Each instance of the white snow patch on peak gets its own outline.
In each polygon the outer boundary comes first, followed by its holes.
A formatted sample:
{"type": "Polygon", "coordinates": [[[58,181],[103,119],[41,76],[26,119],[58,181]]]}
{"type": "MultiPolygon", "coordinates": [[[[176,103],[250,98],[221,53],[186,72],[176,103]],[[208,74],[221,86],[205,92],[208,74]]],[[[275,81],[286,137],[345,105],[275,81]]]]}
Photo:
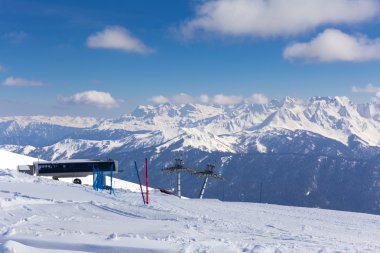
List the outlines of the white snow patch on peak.
{"type": "Polygon", "coordinates": [[[183,129],[184,133],[182,136],[184,141],[182,146],[187,147],[198,148],[198,149],[210,152],[216,151],[227,152],[234,152],[234,150],[231,146],[230,147],[231,143],[225,143],[223,139],[209,132],[205,132],[201,130],[194,128],[185,128],[183,129]]]}
{"type": "Polygon", "coordinates": [[[235,140],[228,139],[224,139],[212,133],[205,131],[200,130],[196,128],[183,128],[182,133],[178,136],[163,144],[156,148],[156,151],[159,152],[163,149],[167,148],[172,145],[177,143],[181,143],[180,147],[173,151],[182,151],[191,148],[195,148],[203,151],[210,152],[218,151],[223,152],[227,152],[236,153],[233,147],[235,140]]]}
{"type": "Polygon", "coordinates": [[[304,104],[303,100],[293,97],[286,96],[283,100],[282,103],[282,107],[286,107],[291,108],[298,105],[302,105],[304,104]]]}
{"type": "Polygon", "coordinates": [[[256,147],[258,152],[262,153],[266,153],[267,151],[267,147],[261,143],[260,142],[258,138],[256,141],[256,147]]]}
{"type": "Polygon", "coordinates": [[[81,151],[89,149],[97,149],[98,154],[106,153],[114,148],[120,147],[125,144],[118,140],[114,141],[110,140],[93,140],[71,139],[65,139],[55,144],[50,146],[43,147],[44,153],[52,152],[51,160],[64,159],[72,159],[73,155],[81,151]]]}
{"type": "Polygon", "coordinates": [[[349,98],[345,96],[336,96],[334,97],[337,102],[343,105],[348,105],[352,104],[349,98]]]}
{"type": "Polygon", "coordinates": [[[131,115],[137,117],[142,117],[146,116],[149,112],[153,110],[156,107],[149,105],[139,105],[139,107],[138,105],[134,111],[133,111],[131,115]]]}

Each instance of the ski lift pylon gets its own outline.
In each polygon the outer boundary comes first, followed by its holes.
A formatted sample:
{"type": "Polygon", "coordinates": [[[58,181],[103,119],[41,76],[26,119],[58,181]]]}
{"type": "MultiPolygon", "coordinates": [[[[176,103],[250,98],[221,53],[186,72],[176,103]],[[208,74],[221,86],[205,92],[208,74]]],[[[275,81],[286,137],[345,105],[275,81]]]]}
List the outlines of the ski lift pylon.
{"type": "Polygon", "coordinates": [[[211,177],[218,180],[222,180],[223,178],[223,177],[215,173],[214,174],[214,170],[215,166],[211,164],[207,164],[205,169],[203,170],[205,171],[199,171],[192,174],[194,174],[200,177],[205,177],[205,179],[200,192],[199,197],[201,200],[203,197],[204,193],[208,180],[209,177],[211,177]]]}
{"type": "Polygon", "coordinates": [[[184,163],[182,159],[178,158],[175,159],[175,164],[172,166],[167,167],[162,169],[162,171],[172,173],[176,173],[177,175],[177,195],[180,199],[181,197],[181,172],[186,172],[195,173],[196,171],[196,170],[192,168],[188,168],[184,167],[184,163]]]}

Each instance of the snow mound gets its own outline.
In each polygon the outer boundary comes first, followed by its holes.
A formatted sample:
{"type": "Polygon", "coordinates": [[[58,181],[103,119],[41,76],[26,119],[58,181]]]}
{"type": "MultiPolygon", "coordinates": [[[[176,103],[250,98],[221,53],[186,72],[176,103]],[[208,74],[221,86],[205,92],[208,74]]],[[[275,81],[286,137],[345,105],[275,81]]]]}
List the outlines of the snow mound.
{"type": "Polygon", "coordinates": [[[0,150],[0,169],[6,169],[17,170],[17,166],[20,165],[29,165],[33,164],[34,161],[38,161],[40,159],[27,156],[16,154],[8,151],[2,150],[0,150]]]}
{"type": "Polygon", "coordinates": [[[3,248],[3,253],[88,253],[88,251],[79,251],[65,250],[51,249],[31,247],[15,241],[9,240],[4,243],[3,248]]]}

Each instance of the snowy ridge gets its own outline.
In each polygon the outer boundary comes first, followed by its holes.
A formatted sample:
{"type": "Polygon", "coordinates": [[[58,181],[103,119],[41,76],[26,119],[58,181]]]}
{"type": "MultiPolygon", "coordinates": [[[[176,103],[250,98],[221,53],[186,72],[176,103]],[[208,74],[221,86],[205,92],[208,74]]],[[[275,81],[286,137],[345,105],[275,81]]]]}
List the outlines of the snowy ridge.
{"type": "Polygon", "coordinates": [[[170,195],[166,195],[152,189],[148,206],[142,205],[140,193],[130,189],[127,182],[115,191],[115,195],[111,195],[107,192],[94,192],[91,186],[73,184],[40,177],[35,177],[19,173],[14,170],[1,169],[8,166],[4,164],[4,160],[14,161],[13,168],[22,160],[33,159],[1,151],[0,169],[0,252],[9,253],[77,253],[92,252],[96,253],[137,252],[227,252],[278,253],[293,252],[378,252],[380,248],[379,237],[380,216],[309,208],[299,208],[264,204],[223,202],[214,200],[180,199],[170,195]]]}
{"type": "MultiPolygon", "coordinates": [[[[358,137],[370,146],[380,146],[380,127],[378,106],[374,104],[360,105],[353,104],[347,97],[315,97],[306,102],[293,98],[287,97],[281,102],[273,101],[265,105],[257,105],[241,104],[227,107],[186,104],[187,105],[171,105],[167,104],[155,106],[140,106],[130,115],[114,120],[104,120],[96,128],[103,130],[123,129],[129,131],[160,131],[166,141],[170,140],[181,135],[185,138],[187,129],[196,129],[206,133],[219,136],[220,140],[226,139],[225,146],[230,150],[241,143],[231,142],[231,135],[236,139],[244,135],[244,131],[263,132],[270,132],[277,129],[302,130],[315,133],[338,141],[347,145],[350,136],[354,135],[358,137]]],[[[195,146],[209,146],[203,142],[201,137],[195,146]]],[[[210,151],[216,149],[211,147],[210,151]]],[[[222,147],[219,151],[224,151],[222,147]]]]}
{"type": "MultiPolygon", "coordinates": [[[[89,145],[93,144],[87,134],[105,133],[101,140],[109,140],[108,144],[102,143],[103,147],[107,150],[123,146],[131,148],[152,147],[163,145],[155,150],[161,150],[176,141],[183,140],[182,147],[176,150],[182,150],[194,148],[210,152],[214,151],[240,153],[248,149],[245,143],[239,141],[250,139],[254,136],[277,132],[282,129],[294,132],[300,130],[317,134],[338,141],[347,146],[352,135],[364,145],[373,146],[380,146],[380,134],[379,107],[374,103],[363,105],[354,104],[345,97],[314,97],[305,102],[295,98],[286,97],[283,101],[272,101],[266,105],[242,104],[231,106],[218,106],[195,104],[189,104],[177,105],[165,104],[154,106],[139,106],[132,114],[113,119],[96,120],[92,118],[46,117],[28,117],[0,118],[0,129],[5,139],[2,143],[16,145],[23,140],[14,140],[16,135],[39,133],[49,131],[47,127],[39,129],[38,122],[65,127],[73,127],[59,132],[67,131],[58,139],[49,141],[50,136],[43,136],[46,140],[46,144],[33,146],[48,146],[55,151],[63,148],[70,149],[67,142],[76,143],[70,141],[62,142],[65,138],[89,141],[89,145]],[[1,122],[9,123],[5,128],[1,129],[1,122]],[[30,126],[26,132],[20,128],[30,126]],[[81,134],[79,138],[73,135],[74,133],[81,134]],[[118,131],[119,135],[111,138],[118,131]]],[[[268,152],[263,143],[257,143],[257,152],[268,152]]],[[[253,143],[248,143],[251,148],[253,143]]]]}
{"type": "Polygon", "coordinates": [[[18,127],[24,128],[28,125],[34,123],[44,123],[54,125],[58,125],[62,126],[82,128],[86,128],[94,126],[97,121],[97,118],[85,117],[81,117],[59,116],[55,116],[51,117],[45,116],[15,116],[11,117],[0,117],[0,123],[9,122],[13,122],[14,125],[16,122],[18,127]]]}

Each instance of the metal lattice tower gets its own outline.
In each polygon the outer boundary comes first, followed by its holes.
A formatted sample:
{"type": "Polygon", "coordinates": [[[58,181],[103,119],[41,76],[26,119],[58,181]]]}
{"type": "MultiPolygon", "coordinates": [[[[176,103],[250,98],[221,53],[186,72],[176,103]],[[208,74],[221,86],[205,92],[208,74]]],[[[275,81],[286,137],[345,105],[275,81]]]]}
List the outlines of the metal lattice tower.
{"type": "Polygon", "coordinates": [[[161,170],[163,171],[173,173],[177,173],[177,195],[180,199],[181,195],[181,172],[186,172],[195,173],[196,171],[195,169],[189,168],[184,167],[184,164],[182,159],[177,158],[176,160],[175,158],[175,162],[174,166],[167,167],[161,170]]]}
{"type": "Polygon", "coordinates": [[[205,179],[200,192],[199,197],[201,200],[203,197],[204,193],[208,180],[209,177],[211,177],[218,180],[222,180],[223,178],[223,177],[215,173],[214,174],[214,170],[215,166],[211,164],[207,164],[205,170],[203,171],[195,172],[194,174],[201,177],[205,177],[205,179]]]}

